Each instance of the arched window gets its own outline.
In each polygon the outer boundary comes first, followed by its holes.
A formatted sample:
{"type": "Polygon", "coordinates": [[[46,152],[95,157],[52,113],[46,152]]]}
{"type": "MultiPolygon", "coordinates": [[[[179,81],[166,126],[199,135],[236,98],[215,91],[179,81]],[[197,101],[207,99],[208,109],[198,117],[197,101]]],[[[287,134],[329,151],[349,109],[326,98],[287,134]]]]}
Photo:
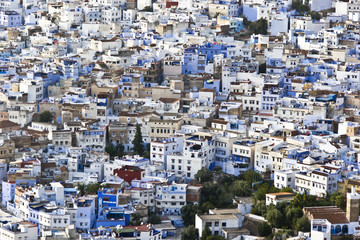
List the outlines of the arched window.
{"type": "Polygon", "coordinates": [[[341,232],[341,230],[342,230],[340,225],[337,225],[335,228],[335,234],[337,234],[341,232]]]}
{"type": "Polygon", "coordinates": [[[348,232],[348,226],[346,225],[345,224],[342,228],[342,233],[347,234],[348,232]]]}

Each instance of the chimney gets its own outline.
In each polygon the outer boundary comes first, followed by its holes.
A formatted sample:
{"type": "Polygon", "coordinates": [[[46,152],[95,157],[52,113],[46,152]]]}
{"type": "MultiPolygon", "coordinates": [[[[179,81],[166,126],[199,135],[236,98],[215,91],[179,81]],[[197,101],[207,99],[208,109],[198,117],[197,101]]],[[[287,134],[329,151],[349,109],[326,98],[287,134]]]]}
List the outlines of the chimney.
{"type": "Polygon", "coordinates": [[[355,187],[353,186],[352,185],[351,192],[352,193],[347,193],[347,201],[346,216],[350,223],[351,222],[358,222],[359,220],[359,206],[360,194],[356,193],[355,187]]]}

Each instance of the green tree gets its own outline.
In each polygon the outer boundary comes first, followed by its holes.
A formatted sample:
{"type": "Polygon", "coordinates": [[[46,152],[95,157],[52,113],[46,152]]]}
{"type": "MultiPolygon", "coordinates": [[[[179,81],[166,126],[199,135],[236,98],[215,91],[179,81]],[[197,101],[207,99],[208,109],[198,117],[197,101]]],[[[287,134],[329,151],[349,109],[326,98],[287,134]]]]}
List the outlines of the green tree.
{"type": "Polygon", "coordinates": [[[298,207],[302,209],[304,207],[315,206],[317,205],[316,201],[316,197],[314,196],[308,195],[305,193],[303,194],[297,194],[291,202],[291,203],[294,207],[298,207]]]}
{"type": "Polygon", "coordinates": [[[266,211],[267,211],[266,207],[266,203],[265,200],[261,200],[256,202],[251,210],[251,214],[252,212],[253,214],[265,217],[266,215],[266,211]]]}
{"type": "Polygon", "coordinates": [[[303,216],[303,213],[301,208],[296,208],[291,205],[287,205],[284,212],[285,214],[285,222],[287,227],[291,229],[295,229],[296,221],[303,216]]]}
{"type": "Polygon", "coordinates": [[[161,219],[160,216],[154,214],[150,216],[148,220],[148,223],[153,224],[159,224],[161,223],[161,219]]]}
{"type": "Polygon", "coordinates": [[[83,196],[84,196],[86,192],[85,191],[86,187],[83,183],[79,183],[81,184],[77,185],[77,189],[78,189],[80,195],[83,196]]]}
{"type": "Polygon", "coordinates": [[[201,196],[201,203],[208,202],[212,203],[216,208],[225,208],[232,204],[232,196],[231,192],[226,189],[220,184],[216,182],[215,183],[211,182],[205,182],[202,189],[201,196]]]}
{"type": "Polygon", "coordinates": [[[51,122],[53,117],[50,111],[45,111],[40,114],[40,118],[39,121],[42,122],[51,122]]]}
{"type": "Polygon", "coordinates": [[[309,13],[311,14],[310,15],[312,19],[313,20],[317,20],[317,21],[321,19],[322,17],[322,16],[319,12],[313,11],[309,13]]]}
{"type": "Polygon", "coordinates": [[[331,194],[330,199],[331,204],[336,206],[343,210],[347,209],[346,208],[346,201],[343,197],[339,192],[336,191],[331,194]]]}
{"type": "Polygon", "coordinates": [[[198,212],[199,214],[199,208],[197,204],[190,203],[182,207],[180,211],[181,211],[181,215],[184,225],[187,226],[194,225],[195,223],[195,216],[198,212]]]}
{"type": "Polygon", "coordinates": [[[245,28],[248,28],[252,22],[248,20],[246,16],[244,15],[243,14],[241,18],[243,19],[243,24],[245,28]]]}
{"type": "Polygon", "coordinates": [[[268,25],[268,21],[266,19],[262,18],[256,21],[251,23],[249,28],[252,33],[257,34],[261,34],[266,35],[267,33],[268,25]]]}
{"type": "MultiPolygon", "coordinates": [[[[233,184],[235,180],[236,182],[236,177],[233,175],[225,174],[222,170],[218,173],[222,176],[221,177],[217,179],[217,182],[221,185],[226,189],[230,188],[233,184]]],[[[217,174],[217,172],[214,172],[214,174],[217,174]]]]}
{"type": "Polygon", "coordinates": [[[250,196],[252,192],[252,190],[250,186],[247,182],[240,180],[236,180],[230,188],[231,192],[236,196],[250,196]]]}
{"type": "Polygon", "coordinates": [[[195,178],[199,183],[203,183],[207,182],[212,181],[213,177],[213,173],[208,169],[204,167],[202,168],[195,174],[195,178]]]}
{"type": "Polygon", "coordinates": [[[105,146],[105,151],[109,154],[111,158],[115,156],[116,154],[117,156],[117,151],[112,143],[108,143],[106,147],[105,146]]]}
{"type": "Polygon", "coordinates": [[[207,225],[205,225],[205,227],[202,233],[202,235],[200,239],[201,240],[207,240],[208,237],[212,235],[211,231],[207,225]]]}
{"type": "Polygon", "coordinates": [[[220,12],[216,12],[216,15],[215,13],[214,18],[218,18],[216,17],[220,16],[220,12]]]}
{"type": "Polygon", "coordinates": [[[117,156],[120,157],[124,156],[124,154],[125,148],[123,144],[118,144],[116,147],[117,156]]]}
{"type": "Polygon", "coordinates": [[[281,228],[283,225],[284,216],[283,215],[280,211],[275,208],[271,209],[269,209],[266,214],[266,218],[270,224],[272,226],[277,228],[281,228]]]}
{"type": "Polygon", "coordinates": [[[145,7],[144,7],[142,11],[145,12],[152,12],[153,10],[151,6],[147,6],[145,7]]]}
{"type": "Polygon", "coordinates": [[[252,170],[248,170],[250,171],[246,171],[243,175],[239,175],[243,177],[241,178],[246,181],[251,187],[253,183],[257,182],[262,181],[262,178],[260,174],[252,170]]]}
{"type": "Polygon", "coordinates": [[[141,224],[142,220],[142,218],[140,214],[136,212],[134,213],[133,213],[131,217],[131,222],[130,220],[129,225],[133,226],[137,226],[141,224]]]}
{"type": "Polygon", "coordinates": [[[225,240],[225,238],[219,235],[212,235],[210,236],[209,236],[205,239],[208,240],[225,240]]]}
{"type": "Polygon", "coordinates": [[[285,187],[283,188],[282,188],[280,192],[285,192],[294,193],[293,189],[290,187],[285,187]]]}
{"type": "Polygon", "coordinates": [[[260,185],[257,185],[257,192],[254,193],[255,200],[265,200],[266,194],[269,193],[275,193],[281,191],[272,185],[267,184],[269,183],[264,183],[260,185]]]}
{"type": "Polygon", "coordinates": [[[132,142],[132,143],[134,146],[133,148],[135,153],[141,156],[143,156],[144,152],[144,144],[142,136],[141,129],[139,124],[136,125],[136,130],[134,138],[132,142]]]}
{"type": "Polygon", "coordinates": [[[310,225],[311,225],[307,217],[305,215],[303,216],[297,220],[295,228],[295,230],[299,231],[308,232],[310,231],[310,225]]]}
{"type": "Polygon", "coordinates": [[[202,205],[201,203],[200,210],[203,214],[204,213],[209,213],[207,212],[211,209],[213,209],[216,207],[210,202],[204,202],[202,205]]]}
{"type": "Polygon", "coordinates": [[[198,240],[199,238],[199,236],[198,229],[193,226],[195,225],[190,225],[189,227],[182,232],[181,236],[181,240],[198,240]]]}
{"type": "Polygon", "coordinates": [[[266,237],[272,234],[272,227],[266,222],[261,222],[258,226],[258,231],[260,236],[265,237],[266,237]]]}
{"type": "Polygon", "coordinates": [[[308,5],[302,3],[302,0],[295,0],[292,2],[292,6],[291,8],[295,10],[297,10],[295,11],[301,15],[304,15],[304,13],[308,12],[310,9],[308,5]]]}
{"type": "Polygon", "coordinates": [[[100,189],[101,185],[100,183],[91,183],[87,185],[86,188],[86,194],[97,194],[97,191],[100,189]]]}

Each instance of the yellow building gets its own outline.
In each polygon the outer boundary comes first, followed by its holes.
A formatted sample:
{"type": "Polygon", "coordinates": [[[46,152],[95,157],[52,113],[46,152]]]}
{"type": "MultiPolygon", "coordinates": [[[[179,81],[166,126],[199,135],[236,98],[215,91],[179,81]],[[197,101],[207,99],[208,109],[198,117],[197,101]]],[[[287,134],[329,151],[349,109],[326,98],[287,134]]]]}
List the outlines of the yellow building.
{"type": "Polygon", "coordinates": [[[356,179],[345,179],[344,181],[340,182],[338,182],[337,187],[337,191],[343,195],[345,198],[347,193],[351,192],[351,188],[354,186],[356,190],[356,192],[360,193],[360,180],[356,179]]]}

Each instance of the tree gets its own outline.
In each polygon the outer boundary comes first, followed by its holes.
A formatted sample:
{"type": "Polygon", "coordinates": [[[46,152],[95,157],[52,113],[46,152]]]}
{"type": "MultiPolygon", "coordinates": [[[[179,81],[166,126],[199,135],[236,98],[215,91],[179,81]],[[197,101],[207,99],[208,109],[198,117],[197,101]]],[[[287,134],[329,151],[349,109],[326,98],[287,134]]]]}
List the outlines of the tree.
{"type": "Polygon", "coordinates": [[[285,218],[286,226],[291,229],[295,229],[297,219],[301,218],[303,215],[302,209],[300,208],[296,208],[291,205],[287,205],[284,212],[285,212],[285,218]]]}
{"type": "Polygon", "coordinates": [[[212,235],[211,231],[208,226],[209,225],[205,225],[205,227],[202,233],[202,235],[200,239],[201,240],[207,240],[208,237],[212,235]]]}
{"type": "Polygon", "coordinates": [[[195,178],[199,183],[203,183],[211,181],[213,178],[213,173],[208,169],[204,167],[202,168],[195,174],[195,178]]]}
{"type": "Polygon", "coordinates": [[[218,235],[213,235],[209,236],[205,239],[208,240],[224,240],[226,239],[222,236],[218,235]]]}
{"type": "Polygon", "coordinates": [[[86,194],[97,194],[97,191],[100,189],[101,185],[100,183],[91,183],[87,185],[85,190],[86,192],[86,194]]]}
{"type": "Polygon", "coordinates": [[[252,22],[248,20],[246,16],[244,15],[241,16],[241,17],[243,20],[243,24],[245,28],[248,28],[252,22]]]}
{"type": "Polygon", "coordinates": [[[50,111],[45,111],[40,114],[40,118],[39,121],[42,122],[51,122],[53,117],[50,111]]]}
{"type": "Polygon", "coordinates": [[[105,150],[110,156],[112,158],[116,156],[121,157],[125,154],[124,153],[125,147],[121,144],[119,144],[115,147],[111,142],[106,145],[105,150]]]}
{"type": "Polygon", "coordinates": [[[295,230],[299,231],[308,232],[310,231],[310,223],[307,217],[304,214],[304,216],[298,219],[296,223],[295,230]]]}
{"type": "Polygon", "coordinates": [[[140,214],[136,212],[132,214],[132,218],[130,222],[129,221],[129,225],[133,226],[137,226],[141,224],[142,220],[142,218],[140,214]]]}
{"type": "Polygon", "coordinates": [[[182,215],[181,215],[184,225],[187,226],[194,225],[195,223],[195,214],[199,212],[199,208],[198,205],[191,203],[182,207],[181,210],[180,209],[182,215]]]}
{"type": "Polygon", "coordinates": [[[159,224],[161,223],[161,219],[160,216],[154,214],[150,216],[148,220],[148,223],[153,224],[159,224]]]}
{"type": "Polygon", "coordinates": [[[260,236],[265,237],[266,237],[272,234],[272,227],[266,222],[261,222],[258,226],[258,231],[260,236]]]}
{"type": "Polygon", "coordinates": [[[153,10],[151,6],[147,6],[145,7],[144,7],[142,11],[145,12],[152,12],[153,10]]]}
{"type": "Polygon", "coordinates": [[[232,194],[220,184],[216,182],[215,183],[211,182],[205,182],[202,189],[201,196],[201,203],[208,202],[212,204],[217,208],[225,208],[230,207],[228,206],[232,204],[232,194]]]}
{"type": "Polygon", "coordinates": [[[271,186],[267,183],[264,183],[260,185],[257,185],[257,192],[254,193],[254,196],[256,200],[265,200],[266,194],[267,193],[275,193],[281,191],[272,185],[271,186]]]}
{"type": "Polygon", "coordinates": [[[298,207],[302,209],[303,207],[316,206],[316,197],[314,196],[308,195],[305,193],[303,194],[297,194],[291,202],[291,203],[294,207],[298,207]]]}
{"type": "Polygon", "coordinates": [[[265,200],[261,200],[256,202],[251,210],[251,213],[265,217],[266,215],[266,211],[267,211],[266,207],[266,203],[265,200]]]}
{"type": "Polygon", "coordinates": [[[199,238],[198,228],[197,230],[194,226],[195,225],[190,225],[189,227],[182,232],[181,236],[181,240],[198,240],[199,238]]]}
{"type": "Polygon", "coordinates": [[[132,143],[134,146],[133,148],[135,153],[141,156],[143,155],[144,151],[144,144],[142,136],[141,129],[139,124],[136,125],[136,130],[134,138],[132,142],[132,143]]]}
{"type": "Polygon", "coordinates": [[[280,192],[286,192],[293,193],[294,192],[292,188],[290,187],[286,187],[282,188],[280,192]]]}
{"type": "Polygon", "coordinates": [[[268,21],[266,19],[262,18],[256,21],[251,23],[249,28],[252,33],[257,34],[261,34],[266,35],[267,33],[268,25],[268,21]]]}
{"type": "Polygon", "coordinates": [[[272,226],[277,228],[281,228],[283,223],[283,215],[280,211],[275,208],[271,209],[269,209],[266,214],[266,218],[270,224],[272,226]]]}
{"type": "Polygon", "coordinates": [[[98,189],[102,186],[101,185],[100,183],[91,183],[86,185],[82,183],[78,185],[77,188],[79,190],[79,194],[82,196],[86,194],[97,194],[98,189]]]}
{"type": "Polygon", "coordinates": [[[79,192],[79,193],[81,196],[85,195],[86,192],[85,191],[86,186],[82,183],[81,182],[78,186],[77,184],[77,188],[79,192]]]}
{"type": "Polygon", "coordinates": [[[240,180],[236,180],[230,188],[231,192],[236,196],[250,196],[252,191],[251,187],[250,186],[247,182],[240,180]]]}
{"type": "Polygon", "coordinates": [[[121,157],[124,155],[125,148],[123,144],[118,144],[116,147],[117,154],[120,158],[121,157]]]}
{"type": "Polygon", "coordinates": [[[322,16],[319,12],[313,11],[309,13],[311,14],[310,15],[312,19],[313,20],[317,20],[317,21],[321,19],[322,17],[322,16]]]}
{"type": "Polygon", "coordinates": [[[209,213],[207,212],[211,209],[213,209],[216,207],[210,202],[203,202],[205,203],[201,204],[200,209],[202,213],[209,213]]]}
{"type": "Polygon", "coordinates": [[[216,17],[220,16],[220,12],[216,12],[216,15],[215,13],[214,18],[218,18],[216,17]]]}
{"type": "Polygon", "coordinates": [[[346,201],[343,197],[339,192],[336,191],[331,194],[330,199],[331,204],[336,206],[343,210],[345,210],[346,206],[346,201]]]}
{"type": "Polygon", "coordinates": [[[292,6],[291,8],[295,10],[295,11],[301,15],[304,15],[304,13],[309,11],[310,9],[308,5],[302,3],[302,0],[295,0],[292,2],[292,6]]]}
{"type": "Polygon", "coordinates": [[[245,180],[248,184],[252,186],[253,183],[257,182],[262,181],[262,178],[260,174],[252,170],[248,170],[250,171],[246,171],[243,175],[239,175],[242,176],[243,180],[245,180]]]}
{"type": "Polygon", "coordinates": [[[108,143],[106,147],[105,146],[105,151],[109,154],[111,158],[115,156],[117,152],[113,144],[112,143],[108,143]]]}

